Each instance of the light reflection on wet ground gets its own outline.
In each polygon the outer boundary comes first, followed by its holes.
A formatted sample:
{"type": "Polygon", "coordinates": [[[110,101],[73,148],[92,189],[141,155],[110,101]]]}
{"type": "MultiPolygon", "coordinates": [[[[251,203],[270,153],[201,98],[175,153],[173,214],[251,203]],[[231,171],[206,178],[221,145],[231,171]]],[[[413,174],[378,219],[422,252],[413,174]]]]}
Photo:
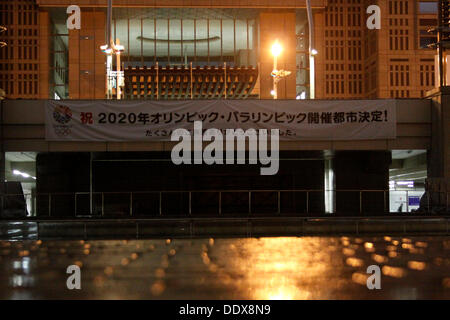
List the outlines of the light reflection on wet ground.
{"type": "Polygon", "coordinates": [[[217,299],[450,299],[450,237],[385,237],[369,238],[343,237],[297,237],[228,239],[189,239],[81,241],[40,241],[0,242],[0,299],[9,299],[217,299]],[[66,268],[73,264],[80,266],[82,274],[81,290],[68,290],[66,286],[66,268]],[[368,290],[366,286],[367,267],[373,264],[379,265],[382,271],[381,290],[368,290]]]}

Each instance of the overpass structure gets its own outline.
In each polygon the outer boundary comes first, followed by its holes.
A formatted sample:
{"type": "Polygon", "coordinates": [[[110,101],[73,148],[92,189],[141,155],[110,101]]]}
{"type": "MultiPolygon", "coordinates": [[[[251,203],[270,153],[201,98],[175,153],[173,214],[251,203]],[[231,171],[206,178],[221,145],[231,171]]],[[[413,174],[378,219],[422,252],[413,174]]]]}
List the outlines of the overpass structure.
{"type": "MultiPolygon", "coordinates": [[[[280,170],[278,174],[267,178],[259,175],[252,165],[236,166],[174,166],[170,160],[170,151],[177,142],[163,141],[75,141],[54,141],[46,139],[46,126],[45,111],[48,100],[3,100],[1,106],[1,134],[3,169],[5,154],[28,152],[37,155],[30,168],[23,166],[24,170],[34,170],[38,182],[36,186],[38,215],[81,214],[100,215],[118,212],[126,215],[130,212],[171,212],[175,213],[208,210],[233,213],[238,211],[249,212],[271,210],[276,213],[309,213],[382,212],[388,211],[390,170],[400,177],[414,177],[418,170],[427,175],[426,191],[436,192],[430,207],[448,207],[450,152],[448,99],[450,92],[447,87],[430,92],[429,99],[395,99],[396,133],[393,138],[362,140],[355,139],[335,140],[336,132],[330,129],[322,140],[311,140],[305,139],[280,141],[280,170]],[[403,150],[422,150],[414,160],[403,161],[390,154],[403,150]]],[[[273,102],[274,108],[283,111],[284,106],[282,100],[273,102]]],[[[315,100],[298,102],[299,108],[315,104],[315,100]]],[[[352,100],[334,100],[337,105],[350,105],[352,100]]],[[[264,105],[264,100],[252,100],[252,106],[264,105]]],[[[241,102],[242,111],[246,111],[246,101],[241,102]]],[[[116,102],[119,107],[131,101],[116,102]]]]}
{"type": "MultiPolygon", "coordinates": [[[[4,152],[21,152],[25,151],[42,152],[111,152],[134,151],[171,151],[175,143],[155,141],[151,142],[102,142],[94,141],[90,142],[46,141],[45,136],[45,100],[7,100],[2,103],[2,141],[4,152]]],[[[280,141],[280,150],[290,151],[301,150],[409,150],[416,149],[427,150],[431,148],[432,142],[432,99],[396,99],[396,116],[397,122],[396,127],[397,135],[396,139],[372,140],[357,140],[337,141],[332,138],[334,132],[330,130],[330,139],[303,141],[280,141]]]]}

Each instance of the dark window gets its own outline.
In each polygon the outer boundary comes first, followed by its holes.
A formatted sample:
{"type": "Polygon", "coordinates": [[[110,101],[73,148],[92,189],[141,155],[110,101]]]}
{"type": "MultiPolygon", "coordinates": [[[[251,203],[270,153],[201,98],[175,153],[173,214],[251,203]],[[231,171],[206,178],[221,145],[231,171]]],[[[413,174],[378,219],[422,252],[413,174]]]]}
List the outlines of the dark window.
{"type": "Polygon", "coordinates": [[[437,14],[438,10],[438,3],[436,2],[419,2],[419,13],[424,14],[437,14]]]}
{"type": "Polygon", "coordinates": [[[421,37],[420,40],[420,48],[428,48],[428,45],[437,42],[437,38],[435,37],[421,37]]]}

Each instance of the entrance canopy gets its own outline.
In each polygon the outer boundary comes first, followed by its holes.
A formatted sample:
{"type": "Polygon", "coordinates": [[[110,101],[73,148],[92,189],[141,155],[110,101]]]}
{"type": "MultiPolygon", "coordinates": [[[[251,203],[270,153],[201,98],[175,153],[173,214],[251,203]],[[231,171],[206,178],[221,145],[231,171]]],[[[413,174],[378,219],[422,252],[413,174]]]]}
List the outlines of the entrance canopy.
{"type": "Polygon", "coordinates": [[[130,67],[125,70],[125,99],[132,99],[216,99],[220,98],[241,99],[252,97],[252,92],[258,79],[258,72],[257,68],[205,67],[188,68],[184,67],[161,67],[157,68],[153,67],[135,68],[130,67]]]}

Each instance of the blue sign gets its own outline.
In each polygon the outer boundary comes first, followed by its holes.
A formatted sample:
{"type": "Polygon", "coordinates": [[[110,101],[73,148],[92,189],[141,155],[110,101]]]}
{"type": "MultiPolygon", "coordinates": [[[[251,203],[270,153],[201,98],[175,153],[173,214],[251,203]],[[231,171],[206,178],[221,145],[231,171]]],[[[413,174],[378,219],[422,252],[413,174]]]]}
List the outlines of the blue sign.
{"type": "Polygon", "coordinates": [[[408,198],[408,202],[409,206],[419,206],[420,204],[420,197],[418,196],[409,196],[408,198]]]}

